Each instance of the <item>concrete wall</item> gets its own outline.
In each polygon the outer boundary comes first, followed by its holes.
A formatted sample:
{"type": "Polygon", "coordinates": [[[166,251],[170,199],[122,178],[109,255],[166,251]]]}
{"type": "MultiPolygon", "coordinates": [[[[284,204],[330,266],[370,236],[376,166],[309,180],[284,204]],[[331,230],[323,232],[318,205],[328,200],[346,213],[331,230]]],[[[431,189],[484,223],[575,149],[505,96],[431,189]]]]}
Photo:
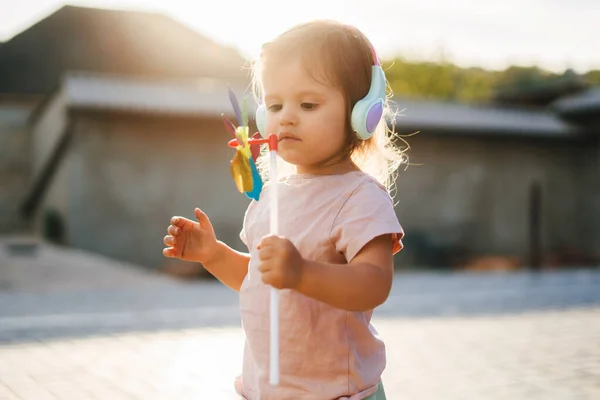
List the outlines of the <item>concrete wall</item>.
{"type": "Polygon", "coordinates": [[[28,129],[27,122],[34,105],[22,105],[12,104],[10,105],[0,105],[0,234],[14,233],[23,230],[23,225],[18,214],[18,208],[30,185],[31,167],[31,137],[28,129]]]}
{"type": "MultiPolygon", "coordinates": [[[[47,214],[51,212],[58,214],[64,224],[68,223],[67,216],[71,215],[70,206],[70,201],[72,197],[70,181],[74,175],[74,159],[77,158],[75,153],[69,147],[64,156],[60,161],[43,196],[37,208],[33,218],[33,230],[41,237],[45,237],[47,230],[45,226],[48,222],[46,218],[47,214]]],[[[63,231],[66,227],[62,224],[63,231]]],[[[68,243],[68,238],[63,238],[68,243]]]]}
{"type": "Polygon", "coordinates": [[[412,147],[409,153],[412,165],[399,173],[396,198],[398,216],[406,231],[406,251],[397,258],[404,264],[445,263],[452,254],[469,256],[488,255],[518,256],[527,264],[529,252],[528,243],[529,200],[531,184],[538,181],[542,189],[541,223],[542,229],[542,250],[547,254],[569,247],[590,251],[593,239],[584,235],[590,231],[581,223],[587,218],[581,207],[592,200],[584,182],[580,178],[589,167],[588,157],[590,149],[588,145],[525,139],[427,136],[421,133],[408,139],[412,147]]]}
{"type": "Polygon", "coordinates": [[[66,128],[67,120],[66,96],[63,89],[52,96],[44,107],[42,113],[37,119],[32,127],[32,133],[33,137],[32,146],[33,155],[32,164],[32,172],[34,180],[38,176],[42,168],[44,168],[59,142],[66,128]]]}
{"type": "Polygon", "coordinates": [[[578,180],[581,182],[580,189],[581,206],[578,212],[578,222],[581,227],[581,242],[585,247],[586,252],[593,255],[596,260],[600,260],[600,129],[592,133],[595,138],[579,161],[584,172],[578,180]]]}
{"type": "MultiPolygon", "coordinates": [[[[448,137],[419,134],[409,139],[412,148],[409,154],[412,165],[399,172],[395,196],[397,214],[406,231],[405,248],[396,259],[400,267],[449,264],[457,256],[501,255],[518,257],[528,263],[528,229],[530,189],[533,182],[539,182],[542,189],[541,223],[543,251],[547,254],[566,248],[573,248],[590,253],[600,241],[597,224],[598,214],[598,192],[588,191],[597,176],[591,166],[598,169],[598,148],[585,144],[504,138],[448,137]]],[[[206,211],[215,226],[219,238],[241,250],[245,249],[238,236],[248,199],[236,190],[229,174],[229,162],[234,152],[226,146],[229,136],[219,119],[184,119],[87,113],[74,115],[75,134],[71,147],[60,166],[41,210],[54,209],[63,214],[66,225],[67,244],[151,268],[162,267],[167,260],[162,256],[163,238],[172,215],[182,215],[193,219],[193,208],[197,206],[206,211]]]]}
{"type": "Polygon", "coordinates": [[[199,206],[210,216],[219,238],[243,250],[243,245],[238,237],[244,212],[249,200],[237,191],[229,174],[229,161],[234,152],[225,144],[230,138],[219,119],[205,120],[183,120],[161,118],[86,114],[75,117],[75,136],[67,157],[62,164],[44,208],[53,207],[65,215],[67,243],[73,246],[152,268],[159,268],[166,260],[162,254],[163,240],[171,216],[179,214],[193,219],[193,208],[199,206]]]}

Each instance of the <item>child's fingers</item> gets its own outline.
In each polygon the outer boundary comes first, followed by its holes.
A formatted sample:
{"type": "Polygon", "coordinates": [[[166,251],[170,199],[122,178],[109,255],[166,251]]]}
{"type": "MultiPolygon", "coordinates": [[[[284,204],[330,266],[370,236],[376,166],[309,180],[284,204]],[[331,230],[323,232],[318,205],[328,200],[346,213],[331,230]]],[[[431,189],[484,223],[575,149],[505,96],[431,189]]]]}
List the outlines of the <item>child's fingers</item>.
{"type": "Polygon", "coordinates": [[[176,243],[176,241],[174,237],[169,235],[166,235],[163,240],[164,244],[168,246],[174,246],[176,243]]]}
{"type": "Polygon", "coordinates": [[[261,273],[261,279],[264,284],[269,285],[273,285],[274,281],[274,276],[270,271],[266,271],[261,273]]]}
{"type": "Polygon", "coordinates": [[[174,225],[181,225],[184,221],[184,219],[180,217],[176,216],[175,216],[171,218],[171,224],[174,225]]]}
{"type": "Polygon", "coordinates": [[[210,224],[210,220],[206,214],[201,210],[199,208],[195,208],[194,213],[197,219],[199,224],[203,227],[205,227],[210,224]]]}
{"type": "Polygon", "coordinates": [[[163,251],[163,255],[167,257],[174,257],[174,249],[171,247],[167,248],[164,248],[163,251]]]}
{"type": "Polygon", "coordinates": [[[179,227],[172,225],[170,225],[167,230],[170,235],[175,236],[179,235],[181,231],[179,227]]]}
{"type": "Polygon", "coordinates": [[[257,250],[258,248],[259,250],[263,247],[271,245],[276,245],[278,241],[282,238],[276,235],[268,234],[261,238],[261,240],[257,246],[257,250]]]}
{"type": "Polygon", "coordinates": [[[268,246],[263,245],[259,250],[259,259],[262,261],[264,261],[269,259],[273,257],[273,249],[272,247],[267,245],[268,246]]]}

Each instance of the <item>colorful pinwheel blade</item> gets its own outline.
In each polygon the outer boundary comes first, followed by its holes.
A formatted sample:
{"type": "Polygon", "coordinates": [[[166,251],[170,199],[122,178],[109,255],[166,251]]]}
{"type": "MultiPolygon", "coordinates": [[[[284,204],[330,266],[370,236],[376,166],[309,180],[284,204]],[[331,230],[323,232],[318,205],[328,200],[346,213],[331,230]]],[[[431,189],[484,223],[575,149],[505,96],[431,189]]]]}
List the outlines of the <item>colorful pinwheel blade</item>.
{"type": "Polygon", "coordinates": [[[235,127],[232,122],[222,115],[225,128],[230,133],[235,137],[235,127]]]}
{"type": "Polygon", "coordinates": [[[252,170],[250,164],[249,159],[245,157],[241,151],[236,151],[234,157],[230,163],[230,171],[237,188],[240,193],[248,192],[252,191],[254,185],[253,182],[253,177],[252,170]]]}
{"type": "Polygon", "coordinates": [[[238,145],[243,146],[243,144],[237,136],[236,133],[236,129],[232,122],[227,119],[228,118],[223,117],[223,121],[226,128],[237,140],[238,145]]]}
{"type": "Polygon", "coordinates": [[[249,162],[252,171],[253,187],[251,191],[245,192],[246,196],[258,202],[263,185],[262,180],[256,166],[254,160],[250,159],[249,162]]]}
{"type": "Polygon", "coordinates": [[[243,126],[248,126],[247,104],[247,100],[246,97],[243,97],[242,102],[242,120],[240,124],[243,126]]]}
{"type": "Polygon", "coordinates": [[[228,88],[229,94],[229,98],[235,113],[237,121],[239,126],[242,126],[243,124],[242,114],[239,103],[235,94],[231,88],[230,87],[228,88]]]}

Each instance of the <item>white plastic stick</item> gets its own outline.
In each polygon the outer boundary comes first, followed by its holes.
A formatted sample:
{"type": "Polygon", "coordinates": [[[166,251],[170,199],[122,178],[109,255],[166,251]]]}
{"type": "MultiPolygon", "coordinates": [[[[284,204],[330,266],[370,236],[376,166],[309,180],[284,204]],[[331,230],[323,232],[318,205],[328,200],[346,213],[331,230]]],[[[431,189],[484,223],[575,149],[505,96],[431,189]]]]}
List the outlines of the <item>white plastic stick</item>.
{"type": "MultiPolygon", "coordinates": [[[[279,305],[278,290],[271,286],[270,297],[270,384],[273,386],[279,385],[279,305]]],[[[278,180],[277,171],[277,152],[271,149],[270,154],[270,194],[270,232],[273,236],[278,234],[278,195],[277,184],[278,180]]]]}

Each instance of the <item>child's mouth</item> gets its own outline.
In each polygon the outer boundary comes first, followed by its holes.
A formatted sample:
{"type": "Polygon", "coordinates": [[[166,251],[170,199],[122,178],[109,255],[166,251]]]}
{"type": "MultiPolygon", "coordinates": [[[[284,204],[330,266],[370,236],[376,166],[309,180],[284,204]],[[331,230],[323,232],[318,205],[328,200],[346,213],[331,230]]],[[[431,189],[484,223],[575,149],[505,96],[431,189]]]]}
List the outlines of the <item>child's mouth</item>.
{"type": "Polygon", "coordinates": [[[301,140],[299,139],[293,135],[289,134],[281,134],[278,141],[279,143],[290,142],[295,142],[301,140]]]}

